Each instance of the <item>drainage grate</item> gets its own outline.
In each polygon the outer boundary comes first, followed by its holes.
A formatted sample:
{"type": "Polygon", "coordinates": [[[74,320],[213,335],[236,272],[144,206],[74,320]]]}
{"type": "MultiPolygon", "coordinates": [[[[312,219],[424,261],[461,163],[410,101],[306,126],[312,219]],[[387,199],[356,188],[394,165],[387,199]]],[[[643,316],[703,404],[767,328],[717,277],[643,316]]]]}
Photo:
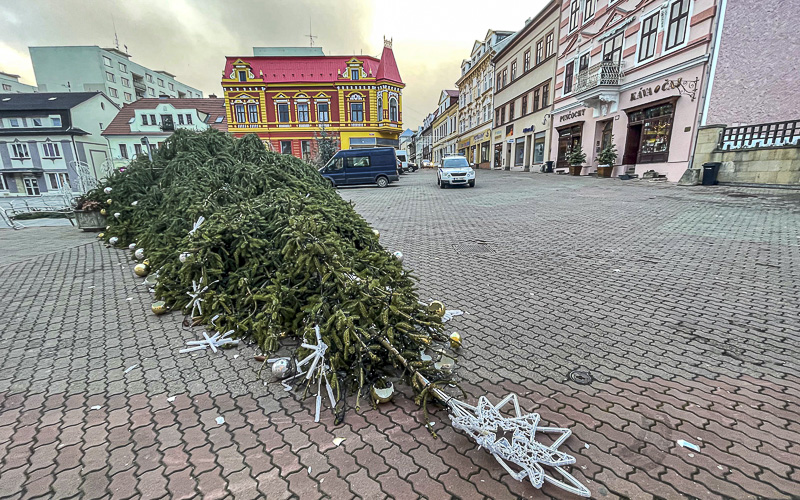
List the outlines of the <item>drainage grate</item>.
{"type": "Polygon", "coordinates": [[[474,254],[479,253],[494,253],[494,249],[488,243],[484,242],[464,242],[466,243],[454,244],[453,243],[453,247],[457,252],[462,253],[474,254]]]}
{"type": "Polygon", "coordinates": [[[574,370],[569,373],[569,378],[576,383],[582,385],[588,385],[592,383],[594,379],[588,371],[574,370]]]}

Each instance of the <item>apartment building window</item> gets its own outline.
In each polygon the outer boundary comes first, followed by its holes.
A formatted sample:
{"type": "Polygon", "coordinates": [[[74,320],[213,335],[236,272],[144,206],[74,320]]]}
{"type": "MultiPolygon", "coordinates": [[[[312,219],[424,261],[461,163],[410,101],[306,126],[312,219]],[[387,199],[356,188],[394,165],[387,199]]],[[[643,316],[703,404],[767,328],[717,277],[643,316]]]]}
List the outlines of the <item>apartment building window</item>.
{"type": "Polygon", "coordinates": [[[243,104],[235,104],[234,107],[236,122],[241,123],[246,123],[246,116],[244,106],[243,104]]]}
{"type": "Polygon", "coordinates": [[[639,62],[652,58],[655,54],[658,27],[659,11],[656,12],[642,21],[640,46],[639,53],[639,62]]]}
{"type": "Polygon", "coordinates": [[[509,121],[510,121],[514,120],[515,108],[515,103],[512,101],[509,105],[509,121]]]}
{"type": "MultiPolygon", "coordinates": [[[[501,74],[503,73],[499,73],[497,76],[497,82],[496,89],[499,90],[502,88],[501,81],[501,74]]],[[[462,95],[462,97],[462,105],[463,107],[463,102],[464,100],[462,95]]]]}
{"type": "Polygon", "coordinates": [[[40,196],[40,192],[37,179],[33,177],[26,177],[23,179],[27,196],[40,196]]]}
{"type": "Polygon", "coordinates": [[[596,2],[595,0],[585,0],[583,20],[585,22],[593,17],[595,12],[596,2]]]}
{"type": "Polygon", "coordinates": [[[311,142],[307,140],[302,140],[301,143],[301,148],[302,158],[308,162],[311,158],[311,142]]]}
{"type": "Polygon", "coordinates": [[[390,121],[395,122],[399,122],[398,109],[398,103],[396,98],[392,97],[389,101],[389,111],[390,121]]]}
{"type": "Polygon", "coordinates": [[[589,66],[590,57],[590,53],[588,52],[580,56],[579,61],[578,70],[578,74],[579,74],[584,71],[588,70],[589,66]]]}
{"type": "Polygon", "coordinates": [[[543,58],[543,41],[539,40],[536,45],[536,63],[534,64],[538,65],[542,63],[543,58]]]}
{"type": "Polygon", "coordinates": [[[134,151],[135,155],[139,155],[142,154],[142,145],[138,143],[135,143],[134,146],[134,151]]]}
{"type": "Polygon", "coordinates": [[[317,118],[319,122],[329,122],[329,103],[319,103],[317,106],[317,118]]]}
{"type": "Polygon", "coordinates": [[[359,80],[359,70],[357,69],[351,69],[351,80],[359,80]]]}
{"type": "Polygon", "coordinates": [[[580,10],[581,0],[572,0],[570,5],[569,26],[569,30],[570,32],[577,29],[580,15],[580,10]]]}
{"type": "Polygon", "coordinates": [[[2,87],[4,91],[11,91],[12,89],[11,85],[9,84],[2,84],[2,87]]]}
{"type": "Polygon", "coordinates": [[[546,84],[542,86],[542,95],[541,99],[542,103],[541,107],[543,108],[549,105],[549,84],[546,84]]]}
{"type": "Polygon", "coordinates": [[[291,141],[285,140],[287,141],[280,141],[281,151],[282,154],[292,154],[291,141]]]}
{"type": "Polygon", "coordinates": [[[617,63],[621,62],[624,39],[624,35],[621,31],[620,33],[604,42],[603,51],[603,61],[609,61],[617,63]]]}
{"type": "Polygon", "coordinates": [[[248,116],[250,123],[258,123],[259,121],[258,105],[256,104],[248,104],[248,116]]]}
{"type": "Polygon", "coordinates": [[[350,103],[350,118],[352,122],[363,122],[363,103],[350,103]]]}
{"type": "MultiPolygon", "coordinates": [[[[495,122],[496,126],[497,126],[501,125],[500,116],[500,109],[496,109],[495,112],[495,122]]],[[[463,126],[462,128],[461,126],[462,130],[459,131],[462,132],[463,132],[463,126]]]]}
{"type": "Polygon", "coordinates": [[[502,75],[502,86],[505,87],[507,82],[507,78],[508,70],[507,68],[504,68],[502,75]]]}
{"type": "Polygon", "coordinates": [[[682,44],[685,40],[687,32],[687,27],[689,14],[690,0],[676,0],[671,4],[670,9],[666,40],[666,50],[672,49],[682,44]]]}
{"type": "Polygon", "coordinates": [[[132,101],[132,96],[130,93],[126,92],[125,91],[124,96],[125,101],[129,102],[132,101]]]}
{"type": "Polygon", "coordinates": [[[521,117],[527,114],[528,110],[528,96],[526,95],[522,97],[521,113],[521,117]]]}
{"type": "Polygon", "coordinates": [[[121,77],[121,84],[126,87],[130,87],[130,83],[129,79],[125,78],[126,77],[121,77]]]}
{"type": "Polygon", "coordinates": [[[505,121],[505,106],[502,106],[500,110],[500,124],[502,125],[505,121]]]}
{"type": "Polygon", "coordinates": [[[160,78],[157,80],[158,85],[163,88],[164,86],[164,80],[160,78]]]}
{"type": "Polygon", "coordinates": [[[539,104],[540,100],[540,88],[539,90],[538,88],[534,90],[533,99],[533,112],[537,112],[540,108],[539,104]]]}
{"type": "Polygon", "coordinates": [[[105,56],[102,56],[104,65],[107,67],[112,67],[112,61],[109,57],[105,56]]]}
{"type": "Polygon", "coordinates": [[[115,76],[113,73],[107,72],[106,73],[106,77],[108,82],[116,83],[115,82],[115,76]]]}
{"type": "Polygon", "coordinates": [[[190,114],[186,114],[186,122],[188,125],[192,125],[193,124],[192,115],[190,114]]]}
{"type": "Polygon", "coordinates": [[[184,125],[184,115],[180,114],[178,114],[178,124],[180,125],[184,125]]]}
{"type": "Polygon", "coordinates": [[[142,117],[142,125],[148,125],[148,116],[143,114],[142,117]]]}
{"type": "Polygon", "coordinates": [[[169,90],[174,91],[175,89],[174,85],[173,83],[169,83],[168,86],[169,90]]]}
{"type": "Polygon", "coordinates": [[[546,36],[545,47],[545,57],[549,57],[554,54],[554,33],[552,32],[546,36]]]}
{"type": "Polygon", "coordinates": [[[309,122],[309,105],[306,103],[297,104],[297,112],[298,122],[309,122]]]}
{"type": "Polygon", "coordinates": [[[42,127],[42,118],[32,118],[32,122],[33,127],[42,127]]]}
{"type": "Polygon", "coordinates": [[[154,89],[149,87],[148,88],[148,92],[149,96],[154,97],[155,97],[154,89]]]}
{"type": "Polygon", "coordinates": [[[153,83],[153,79],[152,75],[148,74],[146,74],[146,78],[147,82],[152,83],[153,83]]]}
{"type": "Polygon", "coordinates": [[[118,97],[118,91],[114,88],[110,88],[109,86],[109,93],[111,97],[116,98],[118,97]]]}
{"type": "Polygon", "coordinates": [[[119,147],[121,158],[125,159],[129,158],[127,146],[126,144],[120,144],[119,147]]]}
{"type": "Polygon", "coordinates": [[[45,158],[61,158],[59,145],[56,143],[50,142],[46,142],[42,144],[43,156],[45,158]]]}
{"type": "Polygon", "coordinates": [[[51,123],[53,127],[61,127],[62,125],[61,118],[59,117],[52,117],[51,119],[51,123]]]}
{"type": "Polygon", "coordinates": [[[20,119],[16,118],[10,118],[9,121],[11,127],[20,127],[20,119]]]}
{"type": "Polygon", "coordinates": [[[289,106],[286,102],[281,104],[278,104],[277,108],[278,112],[278,121],[282,123],[287,123],[290,121],[289,106]]]}
{"type": "Polygon", "coordinates": [[[157,125],[156,115],[154,114],[150,114],[150,124],[153,125],[157,125]]]}
{"type": "Polygon", "coordinates": [[[523,59],[523,72],[527,72],[530,68],[530,61],[531,53],[529,48],[524,54],[523,59]]]}
{"type": "Polygon", "coordinates": [[[565,67],[564,80],[563,93],[564,95],[568,94],[572,92],[573,79],[574,69],[574,61],[570,61],[565,67]]]}
{"type": "Polygon", "coordinates": [[[58,190],[63,186],[69,186],[68,178],[67,174],[63,173],[49,173],[48,176],[50,188],[54,190],[58,190]]]}
{"type": "Polygon", "coordinates": [[[123,73],[127,73],[127,68],[125,64],[121,62],[119,62],[118,65],[119,71],[123,73]]]}
{"type": "Polygon", "coordinates": [[[29,159],[30,157],[28,145],[24,143],[11,143],[12,151],[12,159],[29,159]]]}

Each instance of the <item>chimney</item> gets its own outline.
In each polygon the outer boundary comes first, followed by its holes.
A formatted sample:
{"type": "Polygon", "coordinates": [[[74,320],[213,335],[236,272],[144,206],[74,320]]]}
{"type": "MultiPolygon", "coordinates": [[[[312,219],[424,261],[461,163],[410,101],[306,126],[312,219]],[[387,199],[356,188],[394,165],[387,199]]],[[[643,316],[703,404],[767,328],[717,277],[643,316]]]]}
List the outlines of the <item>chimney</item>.
{"type": "Polygon", "coordinates": [[[214,94],[210,94],[209,93],[208,98],[215,99],[218,97],[214,94]]]}

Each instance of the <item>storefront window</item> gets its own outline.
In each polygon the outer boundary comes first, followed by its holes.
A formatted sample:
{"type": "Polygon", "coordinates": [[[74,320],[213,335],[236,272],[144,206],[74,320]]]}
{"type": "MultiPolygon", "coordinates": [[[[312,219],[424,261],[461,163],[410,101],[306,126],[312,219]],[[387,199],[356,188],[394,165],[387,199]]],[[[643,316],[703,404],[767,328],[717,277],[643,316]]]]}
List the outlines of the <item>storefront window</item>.
{"type": "Polygon", "coordinates": [[[517,138],[515,146],[515,166],[522,166],[524,162],[524,144],[525,138],[517,138]]]}
{"type": "Polygon", "coordinates": [[[558,129],[559,136],[556,168],[565,168],[569,166],[569,163],[567,157],[572,148],[577,147],[581,145],[582,131],[583,123],[558,129]]]}
{"type": "Polygon", "coordinates": [[[481,162],[489,162],[490,160],[490,142],[486,141],[481,144],[481,162]]]}
{"type": "Polygon", "coordinates": [[[535,135],[534,140],[533,164],[540,164],[544,162],[545,140],[545,132],[540,132],[535,135]]]}
{"type": "Polygon", "coordinates": [[[666,162],[668,158],[669,148],[674,111],[674,103],[668,103],[634,111],[629,113],[628,136],[629,141],[626,145],[624,162],[628,164],[633,163],[653,163],[666,162]]]}

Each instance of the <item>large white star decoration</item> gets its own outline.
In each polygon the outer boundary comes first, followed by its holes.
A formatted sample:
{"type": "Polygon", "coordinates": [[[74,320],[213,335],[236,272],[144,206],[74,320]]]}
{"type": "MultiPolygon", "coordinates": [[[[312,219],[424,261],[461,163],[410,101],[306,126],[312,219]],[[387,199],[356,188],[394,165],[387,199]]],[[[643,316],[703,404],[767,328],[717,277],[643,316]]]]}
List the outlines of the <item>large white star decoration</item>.
{"type": "Polygon", "coordinates": [[[450,417],[453,427],[463,431],[472,437],[480,447],[486,448],[507,471],[517,480],[521,481],[528,477],[534,487],[541,488],[545,481],[567,491],[588,498],[591,494],[588,489],[561,467],[576,463],[575,457],[557,449],[571,434],[570,429],[553,427],[539,427],[540,416],[536,413],[523,414],[520,408],[517,395],[512,393],[500,401],[497,405],[492,405],[484,395],[480,397],[476,407],[455,399],[444,396],[451,412],[450,417]],[[559,435],[550,446],[546,446],[535,439],[537,432],[559,435]],[[505,416],[500,412],[508,402],[513,402],[515,416],[505,416]],[[548,466],[560,475],[561,479],[546,473],[542,466],[548,466]],[[515,464],[520,470],[513,470],[509,464],[515,464]]]}
{"type": "Polygon", "coordinates": [[[193,235],[200,227],[205,220],[204,216],[200,216],[197,221],[193,224],[193,228],[190,230],[188,234],[193,236],[193,235]]]}
{"type": "MultiPolygon", "coordinates": [[[[195,317],[195,310],[197,310],[201,316],[202,314],[202,308],[201,303],[203,300],[200,296],[206,291],[207,291],[210,285],[202,286],[203,278],[201,277],[199,281],[200,282],[192,281],[192,291],[186,293],[192,298],[186,307],[191,307],[191,317],[195,317]]],[[[216,283],[216,281],[211,283],[211,284],[216,283]]]]}

